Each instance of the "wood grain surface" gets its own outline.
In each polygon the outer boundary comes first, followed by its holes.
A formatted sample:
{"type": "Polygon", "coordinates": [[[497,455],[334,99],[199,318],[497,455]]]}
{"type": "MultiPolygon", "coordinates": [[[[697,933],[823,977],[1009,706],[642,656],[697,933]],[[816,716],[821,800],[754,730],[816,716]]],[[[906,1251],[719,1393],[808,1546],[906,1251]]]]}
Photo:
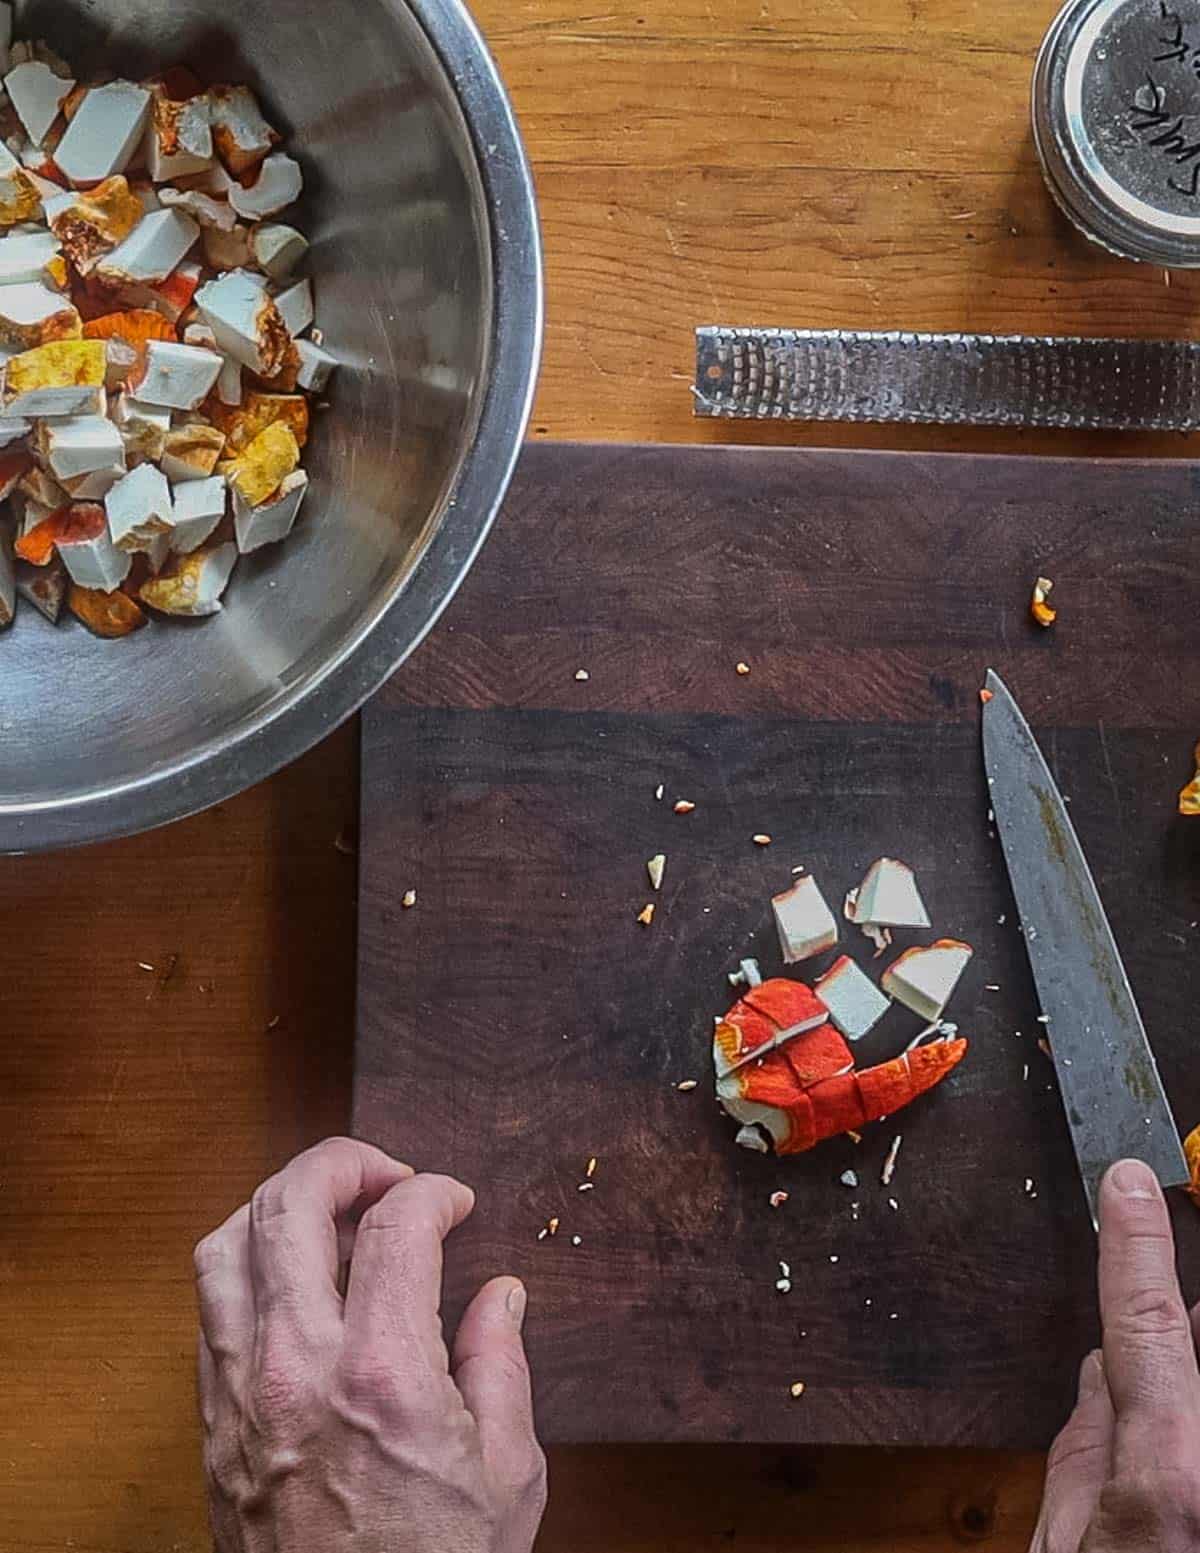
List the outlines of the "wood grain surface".
{"type": "MultiPolygon", "coordinates": [[[[355,1132],[478,1183],[479,1210],[448,1253],[451,1314],[495,1271],[515,1269],[531,1288],[530,1342],[541,1431],[552,1443],[657,1440],[1047,1446],[1070,1410],[1078,1361],[1095,1342],[1094,1247],[1001,853],[992,829],[979,744],[979,688],[989,664],[1002,671],[1032,720],[1078,824],[1181,1118],[1200,1116],[1186,977],[1200,915],[1200,838],[1174,812],[1200,713],[1191,555],[1199,500],[1192,466],[899,454],[549,445],[527,449],[489,553],[451,608],[441,651],[393,681],[365,712],[355,1132]],[[711,1022],[732,1000],[724,974],[753,952],[767,975],[782,973],[768,899],[806,865],[836,904],[881,853],[915,867],[934,927],[896,944],[962,937],[977,950],[949,1011],[972,1043],[966,1062],[936,1093],[882,1127],[786,1161],[745,1153],[712,1100],[711,1022]],[[1048,634],[1028,619],[1028,591],[1038,569],[1055,576],[1062,623],[1048,634]],[[879,1181],[890,1140],[901,1133],[904,1153],[890,1188],[879,1181]],[[646,858],[668,855],[662,894],[649,891],[646,858]],[[1153,584],[1145,575],[1146,533],[1154,535],[1153,584]],[[649,929],[635,921],[647,899],[658,904],[649,929]],[[791,1293],[776,1293],[781,1262],[790,1268],[791,1293]]],[[[921,1023],[898,1007],[854,1051],[860,1068],[898,1055],[921,1023]]],[[[1185,1206],[1183,1259],[1190,1281],[1200,1281],[1200,1224],[1185,1206]]],[[[871,968],[869,946],[848,929],[842,946],[871,968]]]]}
{"type": "MultiPolygon", "coordinates": [[[[1120,264],[1081,243],[1051,211],[1028,142],[1026,84],[1034,50],[1054,7],[1025,0],[886,0],[823,12],[797,0],[621,0],[591,13],[557,0],[474,4],[512,92],[536,169],[547,249],[547,352],[532,437],[782,442],[1113,453],[1184,451],[1176,438],[1026,437],[994,433],[716,425],[690,417],[691,329],[698,321],[1194,333],[1198,280],[1120,264]]],[[[0,1122],[0,1542],[13,1553],[201,1553],[206,1545],[192,1416],[189,1245],[291,1151],[347,1119],[353,996],[354,865],[331,842],[355,813],[355,743],[349,730],[267,786],[167,833],[66,858],[5,863],[0,1122]],[[174,995],[188,1012],[183,1043],[150,1005],[136,961],[156,962],[184,946],[203,968],[174,995]],[[304,973],[286,1023],[266,1032],[283,988],[306,956],[321,965],[320,979],[304,973]],[[179,1052],[205,1064],[198,1093],[178,1082],[179,1052]]],[[[713,1553],[720,1548],[945,1550],[973,1536],[1006,1553],[1026,1547],[1041,1475],[1037,1456],[724,1449],[663,1448],[555,1452],[547,1553],[713,1553]]],[[[435,637],[407,672],[433,671],[441,638],[435,637]]]]}

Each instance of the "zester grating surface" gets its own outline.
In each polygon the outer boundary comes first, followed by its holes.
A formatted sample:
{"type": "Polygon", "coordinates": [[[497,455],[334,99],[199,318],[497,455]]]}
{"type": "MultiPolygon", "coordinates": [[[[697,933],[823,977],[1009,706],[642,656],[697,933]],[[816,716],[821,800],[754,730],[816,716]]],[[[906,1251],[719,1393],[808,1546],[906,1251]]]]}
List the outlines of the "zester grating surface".
{"type": "Polygon", "coordinates": [[[950,334],[703,327],[696,330],[695,413],[700,416],[830,421],[1192,431],[1200,427],[1200,342],[950,334]]]}

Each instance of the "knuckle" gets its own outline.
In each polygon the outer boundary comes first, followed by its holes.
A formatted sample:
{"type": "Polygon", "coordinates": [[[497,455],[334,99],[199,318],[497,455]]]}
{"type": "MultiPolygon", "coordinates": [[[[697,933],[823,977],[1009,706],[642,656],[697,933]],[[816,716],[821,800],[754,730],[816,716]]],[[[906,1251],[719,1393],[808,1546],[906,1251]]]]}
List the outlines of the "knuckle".
{"type": "Polygon", "coordinates": [[[1178,1291],[1163,1284],[1136,1290],[1127,1296],[1109,1323],[1110,1330],[1114,1325],[1119,1336],[1160,1338],[1190,1337],[1190,1326],[1185,1308],[1178,1291]]]}
{"type": "Polygon", "coordinates": [[[1119,1543],[1124,1539],[1133,1546],[1194,1547],[1200,1544],[1200,1483],[1192,1474],[1179,1470],[1156,1470],[1121,1476],[1106,1486],[1101,1495],[1099,1508],[1103,1525],[1111,1538],[1119,1543]]]}
{"type": "Polygon", "coordinates": [[[193,1251],[193,1265],[196,1278],[200,1280],[212,1275],[226,1264],[228,1252],[222,1232],[218,1230],[210,1233],[197,1242],[193,1251]]]}

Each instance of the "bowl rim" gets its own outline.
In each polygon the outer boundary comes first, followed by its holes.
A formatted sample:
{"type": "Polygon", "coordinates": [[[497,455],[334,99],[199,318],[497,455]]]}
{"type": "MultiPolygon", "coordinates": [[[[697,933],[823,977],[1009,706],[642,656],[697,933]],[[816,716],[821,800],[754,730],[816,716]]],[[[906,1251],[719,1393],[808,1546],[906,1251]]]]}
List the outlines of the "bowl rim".
{"type": "Polygon", "coordinates": [[[490,229],[492,285],[488,375],[471,440],[446,491],[413,571],[372,625],[329,669],[215,748],[210,745],[137,778],[74,797],[0,806],[0,854],[28,853],[93,843],[144,832],[193,815],[254,785],[295,761],[354,714],[426,638],[466,577],[493,524],[508,487],[530,418],[541,355],[544,308],[542,251],[533,178],[511,102],[483,37],[462,0],[385,0],[405,7],[416,19],[452,83],[473,150],[490,229]]]}

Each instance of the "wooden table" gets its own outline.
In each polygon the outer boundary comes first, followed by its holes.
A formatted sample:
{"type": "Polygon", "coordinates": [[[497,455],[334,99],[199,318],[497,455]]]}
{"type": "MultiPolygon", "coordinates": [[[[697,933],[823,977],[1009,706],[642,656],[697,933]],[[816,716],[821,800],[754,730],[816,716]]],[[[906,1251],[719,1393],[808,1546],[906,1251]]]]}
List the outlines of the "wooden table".
{"type": "MultiPolygon", "coordinates": [[[[565,0],[482,0],[477,8],[514,95],[536,168],[544,215],[549,289],[546,364],[532,436],[694,440],[722,439],[1073,451],[1180,452],[1180,440],[727,425],[692,421],[688,388],[694,323],[736,322],[1173,335],[1190,331],[1200,282],[1116,263],[1074,238],[1044,194],[1029,141],[1026,105],[1031,58],[1051,10],[1018,0],[888,0],[835,10],[796,0],[620,0],[592,14],[565,0]]],[[[0,1541],[5,1553],[200,1553],[207,1545],[192,1402],[190,1246],[266,1173],[307,1142],[346,1125],[353,1011],[355,732],[351,727],[264,787],[167,832],[71,856],[6,862],[0,953],[0,1541]]],[[[720,1548],[939,1549],[977,1538],[1005,1551],[1025,1548],[1040,1486],[1040,1462],[1032,1458],[711,1449],[557,1453],[544,1553],[703,1553],[720,1548]]]]}

